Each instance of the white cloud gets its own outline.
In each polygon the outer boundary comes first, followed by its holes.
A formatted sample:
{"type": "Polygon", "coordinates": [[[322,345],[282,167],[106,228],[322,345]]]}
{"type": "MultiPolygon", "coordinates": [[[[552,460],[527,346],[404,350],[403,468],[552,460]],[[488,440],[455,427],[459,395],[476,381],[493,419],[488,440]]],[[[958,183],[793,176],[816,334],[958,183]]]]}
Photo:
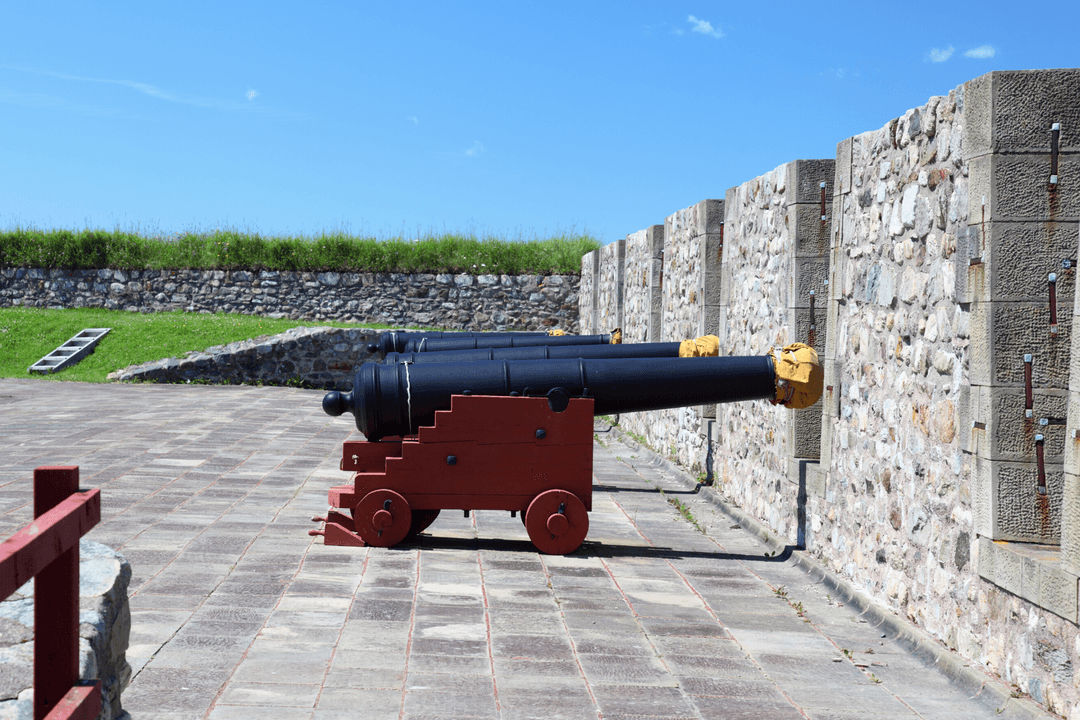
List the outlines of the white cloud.
{"type": "Polygon", "coordinates": [[[971,49],[965,52],[964,55],[969,58],[980,59],[986,59],[994,57],[996,53],[995,48],[989,45],[984,45],[979,47],[971,49]]]}
{"type": "Polygon", "coordinates": [[[947,60],[951,57],[955,50],[954,46],[950,46],[946,49],[942,50],[943,49],[933,48],[929,53],[929,58],[932,62],[937,63],[943,62],[947,60]]]}
{"type": "Polygon", "coordinates": [[[724,36],[722,32],[719,28],[714,28],[709,21],[699,19],[690,14],[687,21],[693,24],[691,31],[716,38],[721,38],[724,36]]]}
{"type": "Polygon", "coordinates": [[[414,125],[418,125],[419,121],[417,117],[415,116],[409,116],[406,118],[414,124],[414,125]]]}
{"type": "Polygon", "coordinates": [[[469,157],[474,157],[484,152],[484,147],[480,141],[474,141],[473,145],[469,148],[464,151],[464,154],[469,157]]]}
{"type": "Polygon", "coordinates": [[[25,107],[55,109],[73,112],[86,115],[99,116],[119,115],[122,111],[114,109],[93,105],[88,105],[73,103],[63,98],[39,93],[16,93],[0,87],[0,103],[10,104],[25,107]]]}
{"type": "MultiPolygon", "coordinates": [[[[212,98],[189,96],[168,92],[149,84],[125,80],[86,77],[35,69],[10,66],[3,66],[10,69],[72,81],[97,84],[114,85],[126,87],[151,97],[169,102],[209,109],[232,112],[252,112],[287,117],[298,117],[296,113],[283,112],[262,106],[257,106],[231,101],[225,101],[212,98]]],[[[245,96],[249,101],[260,95],[256,90],[249,89],[245,96]]]]}

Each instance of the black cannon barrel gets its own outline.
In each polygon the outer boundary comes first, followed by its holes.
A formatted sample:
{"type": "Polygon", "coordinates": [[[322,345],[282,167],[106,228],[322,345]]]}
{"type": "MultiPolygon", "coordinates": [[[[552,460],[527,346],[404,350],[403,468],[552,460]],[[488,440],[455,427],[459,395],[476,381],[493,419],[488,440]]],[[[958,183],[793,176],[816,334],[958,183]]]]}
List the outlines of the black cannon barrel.
{"type": "Polygon", "coordinates": [[[382,333],[377,341],[366,346],[369,352],[385,355],[392,352],[404,352],[406,343],[410,340],[424,338],[446,338],[503,335],[534,336],[548,336],[547,331],[497,332],[463,331],[387,331],[382,333]]]}
{"type": "Polygon", "coordinates": [[[405,345],[403,352],[431,352],[483,348],[495,348],[576,345],[609,344],[612,338],[611,334],[593,335],[564,335],[560,336],[509,334],[502,335],[487,334],[466,338],[423,338],[409,340],[405,345]]]}
{"type": "Polygon", "coordinates": [[[525,360],[582,358],[589,359],[605,359],[659,357],[675,358],[679,356],[680,342],[658,343],[572,345],[496,348],[482,348],[433,352],[388,353],[383,360],[383,364],[446,362],[472,362],[492,360],[525,360]]]}
{"type": "Polygon", "coordinates": [[[389,365],[366,362],[355,376],[352,393],[329,392],[323,399],[323,410],[334,417],[346,412],[354,413],[356,426],[370,441],[388,436],[414,434],[420,426],[433,425],[435,411],[449,409],[452,394],[501,395],[547,395],[554,409],[559,410],[570,397],[594,397],[594,411],[597,415],[776,397],[776,377],[772,358],[768,356],[737,357],[598,359],[467,362],[389,365]]]}

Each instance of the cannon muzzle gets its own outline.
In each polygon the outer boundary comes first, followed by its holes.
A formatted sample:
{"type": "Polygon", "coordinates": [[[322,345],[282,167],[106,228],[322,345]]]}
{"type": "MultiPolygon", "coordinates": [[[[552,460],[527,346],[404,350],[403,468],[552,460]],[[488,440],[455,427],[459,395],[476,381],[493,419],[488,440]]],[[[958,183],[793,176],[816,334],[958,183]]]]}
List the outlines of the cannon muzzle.
{"type": "Polygon", "coordinates": [[[526,332],[504,332],[442,331],[387,331],[381,333],[377,341],[367,346],[368,352],[385,355],[394,352],[400,353],[405,351],[405,345],[409,340],[425,338],[459,338],[479,336],[498,336],[505,335],[528,336],[548,336],[550,331],[526,332]]]}
{"type": "Polygon", "coordinates": [[[367,362],[355,376],[351,393],[330,392],[323,399],[323,410],[334,417],[351,411],[358,429],[371,441],[388,436],[415,434],[419,427],[434,425],[435,411],[449,409],[452,394],[547,396],[554,411],[562,411],[570,397],[593,397],[595,414],[611,414],[765,398],[795,407],[808,407],[820,397],[822,375],[816,354],[811,348],[789,353],[789,345],[775,362],[773,356],[727,357],[518,360],[383,365],[367,362]]]}
{"type": "Polygon", "coordinates": [[[496,360],[532,360],[581,358],[588,359],[607,359],[661,357],[674,358],[679,357],[681,342],[664,343],[606,344],[578,345],[548,345],[527,347],[483,348],[429,352],[388,353],[383,360],[384,364],[408,363],[415,364],[438,362],[474,362],[496,360]]]}
{"type": "Polygon", "coordinates": [[[485,348],[501,348],[522,347],[607,344],[617,343],[618,339],[614,333],[595,335],[565,335],[555,336],[543,335],[505,334],[484,333],[472,337],[456,338],[418,338],[407,341],[404,347],[404,352],[430,352],[485,348]]]}

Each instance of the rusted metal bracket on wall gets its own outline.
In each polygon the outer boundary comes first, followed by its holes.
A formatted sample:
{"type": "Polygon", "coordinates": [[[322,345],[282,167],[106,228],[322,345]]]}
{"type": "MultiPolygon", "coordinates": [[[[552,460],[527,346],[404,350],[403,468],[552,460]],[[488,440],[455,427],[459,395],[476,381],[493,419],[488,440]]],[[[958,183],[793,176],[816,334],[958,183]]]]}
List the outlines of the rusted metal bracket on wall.
{"type": "Polygon", "coordinates": [[[1033,418],[1033,399],[1032,372],[1033,356],[1025,353],[1024,358],[1025,370],[1024,368],[1025,380],[1025,418],[1033,418]]]}
{"type": "Polygon", "coordinates": [[[1058,156],[1061,126],[1060,123],[1053,123],[1051,127],[1051,164],[1049,184],[1051,189],[1054,189],[1058,183],[1058,156]]]}
{"type": "Polygon", "coordinates": [[[1050,316],[1050,334],[1055,337],[1058,333],[1057,308],[1056,290],[1057,273],[1050,273],[1048,277],[1050,316]]]}

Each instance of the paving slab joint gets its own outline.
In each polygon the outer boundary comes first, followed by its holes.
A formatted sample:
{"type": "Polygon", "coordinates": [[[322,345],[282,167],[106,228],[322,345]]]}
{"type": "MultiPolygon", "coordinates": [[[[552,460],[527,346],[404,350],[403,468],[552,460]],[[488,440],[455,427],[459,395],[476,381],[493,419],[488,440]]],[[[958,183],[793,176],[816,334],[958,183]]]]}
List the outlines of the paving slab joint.
{"type": "MultiPolygon", "coordinates": [[[[955,685],[993,710],[999,718],[1019,720],[1057,718],[1029,698],[1014,698],[1006,687],[995,682],[991,676],[974,668],[961,657],[949,650],[933,637],[904,620],[844,579],[830,572],[804,550],[794,549],[777,538],[776,534],[757,520],[721,496],[714,487],[701,485],[700,495],[758,538],[777,554],[787,553],[798,566],[814,579],[820,582],[845,603],[858,609],[863,616],[928,667],[938,670],[955,685]]],[[[669,473],[684,486],[697,487],[698,483],[687,469],[638,442],[615,425],[608,430],[619,442],[643,455],[642,459],[669,473]]],[[[602,437],[604,431],[597,429],[597,433],[602,437]]]]}

